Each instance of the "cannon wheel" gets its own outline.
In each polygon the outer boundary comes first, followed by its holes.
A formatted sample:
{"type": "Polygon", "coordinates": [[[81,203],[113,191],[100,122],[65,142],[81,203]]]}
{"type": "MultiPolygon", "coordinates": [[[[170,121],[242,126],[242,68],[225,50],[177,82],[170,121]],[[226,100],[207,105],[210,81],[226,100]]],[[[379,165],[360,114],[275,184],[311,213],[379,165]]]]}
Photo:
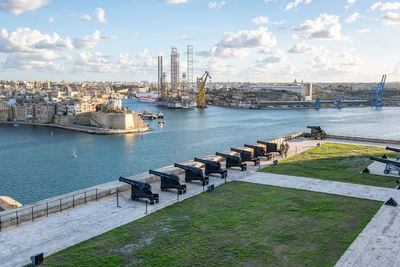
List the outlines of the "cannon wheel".
{"type": "Polygon", "coordinates": [[[163,187],[161,187],[161,191],[165,191],[166,189],[163,187]]]}
{"type": "Polygon", "coordinates": [[[154,203],[154,201],[150,201],[150,205],[153,205],[154,203]]]}
{"type": "Polygon", "coordinates": [[[385,175],[386,174],[389,174],[389,171],[388,170],[384,170],[385,175]]]}
{"type": "Polygon", "coordinates": [[[241,166],[241,171],[246,171],[247,169],[246,165],[245,167],[244,165],[242,168],[241,166]]]}
{"type": "Polygon", "coordinates": [[[223,179],[227,177],[227,172],[223,172],[222,175],[221,179],[222,177],[223,179]]]}

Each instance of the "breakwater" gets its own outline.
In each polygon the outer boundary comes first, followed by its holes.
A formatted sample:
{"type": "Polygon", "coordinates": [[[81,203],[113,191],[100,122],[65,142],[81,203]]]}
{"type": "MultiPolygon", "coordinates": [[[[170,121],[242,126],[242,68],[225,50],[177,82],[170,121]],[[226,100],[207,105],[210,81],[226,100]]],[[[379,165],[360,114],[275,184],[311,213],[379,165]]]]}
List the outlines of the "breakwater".
{"type": "Polygon", "coordinates": [[[106,135],[119,134],[142,133],[150,130],[150,127],[137,128],[133,129],[108,129],[79,125],[64,125],[53,123],[46,124],[42,123],[19,122],[0,121],[0,124],[9,125],[20,125],[31,126],[46,127],[74,131],[86,133],[91,134],[106,135]]]}

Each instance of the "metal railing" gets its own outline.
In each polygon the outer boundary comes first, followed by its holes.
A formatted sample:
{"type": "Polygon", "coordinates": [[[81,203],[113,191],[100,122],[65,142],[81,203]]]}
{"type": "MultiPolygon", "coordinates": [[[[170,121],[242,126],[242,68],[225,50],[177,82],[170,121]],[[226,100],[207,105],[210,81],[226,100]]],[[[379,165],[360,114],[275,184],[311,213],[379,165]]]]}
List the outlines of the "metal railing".
{"type": "Polygon", "coordinates": [[[85,204],[90,201],[97,201],[99,197],[104,196],[104,193],[111,194],[110,190],[106,190],[99,192],[98,188],[62,197],[61,198],[39,203],[35,205],[24,208],[17,208],[12,210],[6,211],[1,212],[0,217],[0,233],[3,228],[13,225],[19,226],[20,223],[27,221],[33,221],[37,218],[47,216],[52,213],[61,212],[70,208],[74,208],[79,205],[85,204]]]}

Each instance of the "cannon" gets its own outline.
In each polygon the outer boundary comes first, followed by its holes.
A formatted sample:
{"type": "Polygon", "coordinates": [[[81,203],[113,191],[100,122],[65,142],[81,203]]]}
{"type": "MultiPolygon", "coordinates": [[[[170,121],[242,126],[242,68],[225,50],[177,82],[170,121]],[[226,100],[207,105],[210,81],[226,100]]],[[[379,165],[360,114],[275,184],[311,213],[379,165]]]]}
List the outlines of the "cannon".
{"type": "Polygon", "coordinates": [[[203,176],[203,172],[202,169],[196,167],[184,165],[176,163],[175,162],[174,166],[185,170],[185,182],[190,182],[194,180],[199,180],[201,181],[203,186],[207,185],[209,182],[209,177],[205,176],[203,176]]]}
{"type": "Polygon", "coordinates": [[[204,164],[205,166],[205,174],[206,176],[213,173],[217,173],[221,175],[221,178],[226,178],[227,176],[227,170],[223,170],[221,167],[221,166],[220,162],[215,161],[207,160],[196,158],[194,158],[194,161],[200,162],[204,164]]]}
{"type": "Polygon", "coordinates": [[[386,151],[387,150],[393,151],[398,153],[397,156],[397,160],[399,160],[400,158],[400,148],[386,147],[386,151]]]}
{"type": "Polygon", "coordinates": [[[235,148],[231,148],[231,152],[232,151],[236,152],[240,154],[241,161],[243,162],[250,161],[254,162],[254,165],[258,165],[260,164],[260,160],[257,158],[255,158],[253,152],[252,152],[245,150],[235,148]]]}
{"type": "Polygon", "coordinates": [[[308,135],[308,137],[313,137],[317,140],[319,137],[322,141],[323,138],[326,138],[326,132],[323,130],[322,130],[320,126],[307,126],[308,129],[311,129],[311,134],[308,135]]]}
{"type": "Polygon", "coordinates": [[[151,205],[159,202],[159,195],[157,194],[153,194],[151,190],[151,186],[150,184],[134,180],[128,179],[120,176],[119,181],[124,182],[131,185],[131,200],[135,200],[139,198],[145,198],[149,199],[151,205]]]}
{"type": "Polygon", "coordinates": [[[231,155],[218,152],[216,152],[216,155],[219,156],[224,157],[226,160],[226,168],[228,169],[231,167],[240,167],[241,169],[241,171],[245,171],[247,168],[247,164],[242,162],[241,158],[236,156],[231,155]]]}
{"type": "Polygon", "coordinates": [[[257,143],[261,144],[266,146],[266,153],[279,152],[278,149],[277,145],[276,143],[272,143],[263,141],[257,141],[257,143]]]}
{"type": "Polygon", "coordinates": [[[389,174],[392,170],[395,171],[397,171],[400,176],[400,162],[390,160],[382,158],[374,157],[370,157],[370,159],[376,161],[381,162],[386,164],[384,172],[385,174],[389,174]]]}
{"type": "Polygon", "coordinates": [[[267,157],[267,161],[268,160],[271,158],[271,154],[267,153],[267,148],[262,146],[249,145],[245,144],[244,147],[250,148],[253,149],[255,158],[256,157],[267,157]]]}
{"type": "Polygon", "coordinates": [[[171,188],[173,189],[177,189],[178,190],[178,194],[181,194],[186,192],[186,185],[184,185],[180,184],[180,180],[178,176],[173,174],[169,174],[161,172],[150,170],[149,169],[149,173],[160,177],[161,179],[161,183],[160,187],[161,191],[165,191],[171,188]]]}

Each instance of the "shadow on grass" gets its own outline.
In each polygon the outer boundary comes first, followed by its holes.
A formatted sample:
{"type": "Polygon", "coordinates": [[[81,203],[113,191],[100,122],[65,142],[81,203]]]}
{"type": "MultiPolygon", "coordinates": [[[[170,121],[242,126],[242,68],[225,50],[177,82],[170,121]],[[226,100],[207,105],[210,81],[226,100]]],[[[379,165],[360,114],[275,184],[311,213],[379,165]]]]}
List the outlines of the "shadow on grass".
{"type": "Polygon", "coordinates": [[[368,166],[374,161],[369,160],[370,156],[379,157],[386,153],[389,157],[395,157],[395,153],[388,153],[384,148],[380,147],[353,145],[330,143],[325,143],[320,146],[283,160],[277,165],[271,165],[259,171],[264,172],[268,172],[272,173],[314,178],[342,182],[376,186],[394,188],[396,185],[396,177],[360,173],[368,166]]]}

